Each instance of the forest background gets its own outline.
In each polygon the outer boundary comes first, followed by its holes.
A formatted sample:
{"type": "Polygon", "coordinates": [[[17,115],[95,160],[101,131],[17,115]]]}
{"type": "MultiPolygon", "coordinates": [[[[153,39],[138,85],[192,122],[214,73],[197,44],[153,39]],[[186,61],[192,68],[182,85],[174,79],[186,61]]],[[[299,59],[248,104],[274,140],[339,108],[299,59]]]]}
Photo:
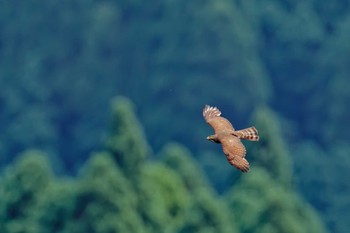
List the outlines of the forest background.
{"type": "Polygon", "coordinates": [[[350,232],[350,172],[350,107],[349,77],[350,73],[350,2],[345,0],[308,0],[304,1],[276,0],[265,1],[249,0],[216,0],[140,1],[136,0],[16,1],[0,0],[0,232],[269,232],[350,232]],[[204,104],[216,105],[238,130],[255,124],[262,139],[257,143],[247,142],[248,152],[247,157],[252,166],[248,174],[242,174],[227,163],[220,147],[204,140],[212,131],[202,118],[204,104]]]}

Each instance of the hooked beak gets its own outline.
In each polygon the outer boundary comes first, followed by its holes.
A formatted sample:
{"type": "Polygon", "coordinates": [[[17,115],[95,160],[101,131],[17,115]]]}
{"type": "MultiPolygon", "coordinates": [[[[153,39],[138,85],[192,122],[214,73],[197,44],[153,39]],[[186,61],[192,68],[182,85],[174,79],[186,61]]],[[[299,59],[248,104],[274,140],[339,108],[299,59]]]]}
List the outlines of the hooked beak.
{"type": "Polygon", "coordinates": [[[206,138],[206,139],[212,142],[216,143],[220,143],[218,140],[216,135],[211,135],[206,138]]]}
{"type": "Polygon", "coordinates": [[[210,141],[214,142],[214,138],[211,136],[207,136],[206,139],[210,141]]]}

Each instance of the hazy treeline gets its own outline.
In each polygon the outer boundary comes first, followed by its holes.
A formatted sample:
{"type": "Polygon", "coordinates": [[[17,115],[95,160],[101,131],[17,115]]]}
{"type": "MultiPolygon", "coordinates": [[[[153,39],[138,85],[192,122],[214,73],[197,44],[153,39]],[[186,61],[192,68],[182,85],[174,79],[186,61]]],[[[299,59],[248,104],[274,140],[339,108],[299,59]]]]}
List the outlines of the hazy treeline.
{"type": "MultiPolygon", "coordinates": [[[[170,141],[177,141],[189,149],[188,156],[202,167],[211,184],[224,196],[237,186],[248,190],[250,181],[263,192],[264,182],[274,185],[295,183],[291,192],[281,188],[282,195],[293,195],[299,203],[309,202],[317,211],[331,232],[345,232],[350,229],[346,207],[350,204],[348,195],[350,187],[348,168],[350,164],[349,125],[350,110],[347,106],[350,96],[348,89],[350,22],[349,2],[344,0],[328,1],[301,1],[275,0],[264,2],[254,0],[130,1],[50,1],[40,2],[29,0],[24,2],[0,0],[0,165],[2,172],[1,186],[18,191],[32,190],[27,194],[18,194],[18,199],[6,201],[7,205],[27,205],[20,197],[24,196],[30,211],[52,202],[51,187],[73,191],[64,193],[58,211],[67,212],[67,221],[82,208],[66,202],[76,200],[78,193],[88,192],[83,180],[90,176],[94,166],[110,166],[111,173],[123,174],[124,165],[111,166],[110,160],[117,160],[112,150],[122,150],[138,163],[137,154],[142,154],[157,163],[149,171],[163,169],[182,174],[162,161],[166,156],[161,153],[170,141]],[[262,142],[257,145],[248,144],[248,157],[262,169],[260,176],[252,173],[241,179],[240,175],[223,161],[220,149],[204,140],[211,130],[202,120],[201,111],[205,103],[217,105],[238,129],[254,123],[271,144],[262,142]],[[142,146],[125,145],[123,139],[110,141],[109,103],[114,95],[125,95],[136,105],[137,116],[145,129],[142,146]],[[30,172],[44,172],[36,178],[44,177],[44,185],[37,186],[48,191],[35,191],[38,181],[33,181],[33,187],[21,187],[21,182],[13,181],[28,168],[30,172]],[[51,166],[37,156],[37,152],[27,152],[30,148],[41,149],[51,166]],[[61,180],[52,174],[68,175],[77,174],[78,179],[61,180]],[[259,120],[269,122],[265,127],[258,127],[259,120]],[[254,146],[271,147],[274,153],[254,146]],[[281,129],[277,136],[273,129],[279,125],[281,129]],[[37,192],[44,196],[34,200],[37,192]],[[26,154],[17,161],[17,155],[26,154]],[[78,187],[75,192],[70,185],[78,187]],[[90,155],[97,150],[99,155],[90,155]],[[279,154],[285,154],[281,160],[279,154]],[[34,169],[35,165],[43,169],[34,169]]],[[[5,211],[8,206],[1,209],[2,219],[7,219],[9,229],[21,219],[37,224],[39,216],[5,211]]],[[[255,232],[255,222],[246,222],[242,219],[235,222],[239,231],[255,232]]],[[[237,187],[230,210],[235,214],[239,192],[237,187]]],[[[124,175],[124,180],[134,192],[138,185],[124,175]]],[[[186,224],[181,219],[175,229],[185,229],[186,224]]],[[[140,162],[142,172],[148,171],[147,166],[140,162]]],[[[144,217],[138,216],[136,221],[147,222],[144,217]]],[[[141,197],[135,197],[136,208],[141,197]]],[[[65,224],[65,231],[74,231],[65,224]]],[[[46,217],[44,212],[36,211],[46,217]]]]}
{"type": "Polygon", "coordinates": [[[326,232],[319,218],[311,207],[296,193],[291,181],[291,166],[287,162],[288,156],[276,147],[273,135],[270,139],[267,134],[278,135],[278,129],[268,129],[269,119],[266,112],[258,113],[260,128],[266,127],[264,145],[254,148],[254,153],[259,154],[265,153],[274,155],[269,161],[270,167],[262,160],[257,160],[251,172],[241,177],[235,185],[223,196],[219,196],[204,177],[189,150],[177,143],[168,143],[160,152],[161,161],[148,160],[151,153],[142,129],[133,112],[132,104],[126,98],[120,97],[112,102],[112,128],[104,150],[93,153],[81,169],[77,178],[56,177],[53,173],[46,156],[40,151],[29,150],[20,155],[12,166],[6,168],[0,187],[0,231],[6,233],[33,232],[37,233],[46,232],[156,232],[214,232],[319,232],[326,232]]]}

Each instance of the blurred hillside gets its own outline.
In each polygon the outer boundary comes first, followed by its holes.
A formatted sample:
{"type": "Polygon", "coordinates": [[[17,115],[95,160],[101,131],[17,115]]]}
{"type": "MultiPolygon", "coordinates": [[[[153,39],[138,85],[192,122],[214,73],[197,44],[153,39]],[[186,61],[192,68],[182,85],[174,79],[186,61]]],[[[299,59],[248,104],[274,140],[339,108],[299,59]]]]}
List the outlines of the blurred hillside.
{"type": "MultiPolygon", "coordinates": [[[[264,166],[262,161],[258,159],[251,172],[241,177],[225,196],[219,196],[206,179],[188,149],[176,143],[167,143],[159,154],[160,161],[151,161],[146,158],[152,154],[136,117],[130,101],[122,96],[112,102],[112,129],[107,139],[107,146],[101,151],[93,154],[80,170],[77,178],[57,178],[52,172],[46,157],[41,151],[30,150],[20,155],[12,166],[8,166],[0,183],[0,231],[6,233],[24,233],[53,232],[71,233],[89,232],[93,233],[122,232],[162,232],[176,233],[205,232],[209,233],[260,232],[314,232],[321,233],[326,231],[315,211],[298,195],[291,181],[291,166],[285,153],[277,153],[273,139],[266,137],[264,145],[255,147],[256,155],[266,152],[275,154],[269,161],[275,165],[272,169],[264,166]],[[274,179],[276,174],[282,179],[274,179]]],[[[270,119],[262,117],[267,113],[260,113],[259,125],[264,128],[270,119]]],[[[278,134],[278,130],[274,129],[266,131],[278,134]]]]}
{"type": "Polygon", "coordinates": [[[21,232],[20,226],[29,221],[34,232],[38,232],[39,221],[63,225],[54,229],[45,228],[42,232],[108,232],[108,227],[119,232],[133,232],[160,229],[164,232],[194,232],[206,217],[219,222],[208,224],[218,230],[222,220],[222,233],[226,228],[238,228],[237,232],[281,232],[285,228],[293,232],[302,232],[303,221],[313,222],[307,232],[319,232],[318,214],[331,233],[349,232],[350,184],[348,169],[350,165],[350,123],[348,77],[350,73],[350,1],[302,1],[274,0],[263,2],[255,0],[171,1],[81,1],[26,1],[0,1],[0,165],[2,177],[0,195],[19,192],[15,199],[6,201],[0,208],[1,232],[21,232]],[[226,163],[219,147],[207,142],[204,138],[212,132],[202,119],[201,112],[204,104],[216,105],[233,123],[236,128],[244,128],[254,124],[262,135],[262,140],[259,144],[247,143],[248,158],[256,167],[256,172],[243,177],[226,163]],[[201,180],[209,179],[209,184],[203,185],[215,193],[197,202],[226,197],[229,205],[213,203],[210,207],[199,203],[187,206],[194,194],[186,185],[186,171],[168,170],[165,156],[173,150],[194,160],[207,177],[198,174],[201,180]],[[265,197],[265,210],[292,200],[291,204],[280,209],[291,221],[290,225],[278,226],[280,214],[260,212],[258,207],[245,215],[251,214],[251,222],[241,219],[230,226],[223,217],[208,217],[206,211],[214,215],[225,207],[231,212],[247,203],[254,203],[257,193],[265,197]],[[100,223],[93,226],[79,224],[82,228],[73,229],[71,219],[79,219],[84,205],[91,202],[94,210],[87,214],[87,224],[95,213],[106,214],[107,218],[121,218],[124,225],[116,226],[100,223]],[[134,103],[135,117],[115,118],[110,116],[110,104],[113,96],[124,95],[134,103]],[[147,190],[123,172],[134,173],[133,169],[142,173],[160,195],[153,200],[147,190]],[[104,181],[128,186],[125,190],[146,195],[129,200],[113,202],[110,196],[130,197],[121,190],[106,187],[104,181]],[[181,184],[174,194],[174,203],[169,203],[164,193],[176,188],[167,186],[166,182],[155,179],[163,170],[172,185],[181,184]],[[165,204],[153,213],[143,213],[139,201],[147,199],[165,204]],[[179,214],[199,210],[197,219],[188,219],[189,223],[170,210],[172,204],[179,205],[179,214]],[[109,135],[124,123],[128,124],[130,118],[135,124],[123,140],[123,127],[115,139],[109,135]],[[130,209],[130,220],[113,209],[106,212],[104,206],[109,200],[119,210],[130,209]],[[55,208],[59,216],[63,210],[67,219],[59,219],[45,213],[51,208],[55,208]],[[186,153],[176,147],[165,147],[170,141],[176,141],[189,149],[186,153]],[[161,224],[168,221],[165,217],[178,219],[176,224],[167,230],[161,224]],[[18,175],[36,173],[32,180],[21,182],[18,175]],[[263,226],[262,216],[274,220],[276,224],[263,226]],[[129,136],[142,144],[125,144],[129,136]],[[78,177],[63,181],[54,174],[64,177],[74,175],[78,177]],[[51,197],[57,190],[66,192],[61,196],[51,197]],[[128,155],[126,161],[112,154],[128,155]],[[119,163],[115,168],[109,161],[114,159],[119,163]],[[29,216],[38,207],[38,216],[29,216]],[[145,131],[134,135],[142,125],[145,131]],[[101,193],[93,188],[102,185],[101,193]],[[270,191],[263,189],[267,185],[272,187],[270,191]],[[99,178],[100,170],[107,170],[99,178]],[[245,191],[257,188],[250,194],[245,191]],[[17,205],[26,207],[18,210],[17,205]]]}

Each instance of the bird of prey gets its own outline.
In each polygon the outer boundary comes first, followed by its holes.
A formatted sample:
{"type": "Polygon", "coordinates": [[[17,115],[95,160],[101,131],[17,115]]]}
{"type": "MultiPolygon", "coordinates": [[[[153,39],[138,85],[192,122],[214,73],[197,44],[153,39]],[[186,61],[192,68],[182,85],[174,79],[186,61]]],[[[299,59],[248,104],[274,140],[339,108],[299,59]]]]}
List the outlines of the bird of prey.
{"type": "Polygon", "coordinates": [[[208,124],[215,130],[215,134],[207,137],[207,140],[217,143],[221,143],[223,151],[226,156],[229,163],[237,168],[243,172],[248,172],[249,168],[249,162],[245,159],[246,151],[245,146],[242,144],[241,139],[244,139],[252,141],[258,141],[259,139],[258,132],[256,128],[252,127],[236,131],[230,122],[225,118],[221,116],[221,111],[216,107],[205,105],[203,112],[203,116],[208,124]]]}

